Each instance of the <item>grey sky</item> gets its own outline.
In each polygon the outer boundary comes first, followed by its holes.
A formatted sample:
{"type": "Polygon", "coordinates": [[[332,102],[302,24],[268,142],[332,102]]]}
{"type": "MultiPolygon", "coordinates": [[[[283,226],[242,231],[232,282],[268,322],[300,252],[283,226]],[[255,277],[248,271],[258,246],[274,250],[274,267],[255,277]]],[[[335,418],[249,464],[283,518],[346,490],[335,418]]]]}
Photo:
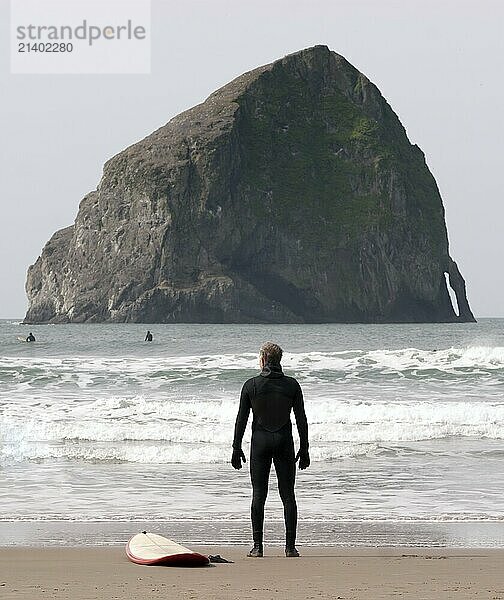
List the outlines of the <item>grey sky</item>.
{"type": "Polygon", "coordinates": [[[26,270],[55,230],[73,223],[80,199],[98,183],[104,161],[166,122],[175,114],[203,100],[212,91],[243,72],[305,47],[323,43],[342,55],[376,83],[404,124],[411,141],[422,148],[444,199],[452,254],[467,281],[469,298],[476,316],[504,316],[504,278],[501,265],[502,243],[502,144],[504,140],[504,37],[502,33],[504,3],[494,0],[153,0],[152,75],[10,75],[8,49],[9,10],[7,0],[0,0],[0,81],[1,97],[0,128],[2,139],[0,161],[2,187],[0,233],[0,318],[23,317],[26,307],[24,285],[26,270]]]}

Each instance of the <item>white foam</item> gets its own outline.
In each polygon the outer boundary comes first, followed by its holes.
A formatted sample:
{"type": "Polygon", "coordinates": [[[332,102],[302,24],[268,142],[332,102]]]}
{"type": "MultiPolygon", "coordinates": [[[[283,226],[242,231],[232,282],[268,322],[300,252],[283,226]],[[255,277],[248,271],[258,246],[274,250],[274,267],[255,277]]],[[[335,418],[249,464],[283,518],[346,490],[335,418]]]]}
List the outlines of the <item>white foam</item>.
{"type": "MultiPolygon", "coordinates": [[[[19,406],[4,408],[0,423],[0,452],[6,457],[22,460],[61,457],[103,460],[123,460],[137,462],[208,462],[226,460],[231,442],[237,403],[232,397],[218,400],[168,401],[137,396],[130,398],[99,398],[89,402],[69,403],[50,406],[41,404],[36,411],[20,410],[19,406]]],[[[376,402],[344,401],[325,398],[307,402],[311,438],[316,461],[374,452],[379,443],[436,439],[456,436],[504,439],[504,403],[422,401],[376,402]]]]}
{"type": "MultiPolygon", "coordinates": [[[[87,443],[77,440],[65,443],[25,441],[14,444],[4,444],[2,448],[2,458],[18,461],[54,459],[65,459],[96,462],[97,461],[123,462],[149,464],[176,464],[227,463],[230,459],[230,443],[225,445],[213,443],[203,447],[181,443],[120,443],[87,443]]],[[[374,453],[377,449],[377,445],[369,444],[333,444],[329,447],[316,447],[312,449],[311,457],[313,461],[327,461],[362,456],[374,453]]]]}
{"type": "MultiPolygon", "coordinates": [[[[370,351],[354,350],[330,352],[285,353],[283,363],[286,371],[295,371],[296,375],[322,371],[350,372],[355,371],[386,371],[391,372],[436,370],[452,374],[465,370],[477,373],[483,371],[504,369],[504,347],[469,346],[465,348],[452,348],[436,350],[421,350],[413,348],[407,348],[395,350],[374,350],[370,351]]],[[[33,376],[32,370],[38,370],[43,374],[80,374],[112,376],[117,375],[139,375],[143,377],[157,375],[168,378],[198,377],[204,377],[224,371],[257,370],[257,355],[250,353],[237,354],[174,356],[150,358],[138,358],[76,357],[68,358],[0,357],[0,370],[22,377],[24,371],[29,377],[33,376]]]]}
{"type": "MultiPolygon", "coordinates": [[[[257,372],[257,357],[253,354],[214,355],[143,358],[76,357],[68,358],[0,357],[0,377],[4,383],[0,388],[0,457],[22,460],[64,457],[87,460],[115,460],[141,462],[206,462],[228,460],[239,391],[243,380],[257,372]]],[[[504,404],[499,387],[504,367],[504,347],[477,346],[430,351],[411,348],[393,350],[293,353],[285,355],[284,368],[303,382],[314,460],[328,460],[377,452],[382,443],[461,437],[504,439],[504,404]],[[459,383],[461,377],[470,379],[470,386],[463,389],[459,383]],[[481,375],[486,386],[482,395],[481,375]]]]}

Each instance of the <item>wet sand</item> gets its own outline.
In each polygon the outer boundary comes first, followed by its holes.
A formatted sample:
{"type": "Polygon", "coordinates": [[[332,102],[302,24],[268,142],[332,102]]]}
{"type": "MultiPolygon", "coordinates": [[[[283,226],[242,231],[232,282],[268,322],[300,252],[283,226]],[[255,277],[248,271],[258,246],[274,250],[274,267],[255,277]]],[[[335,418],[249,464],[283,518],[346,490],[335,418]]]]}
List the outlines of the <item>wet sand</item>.
{"type": "Polygon", "coordinates": [[[194,547],[201,552],[215,554],[234,560],[235,564],[218,564],[204,568],[142,567],[129,562],[120,547],[42,548],[0,548],[0,599],[5,600],[24,598],[33,600],[46,599],[99,600],[126,599],[131,600],[142,599],[263,600],[354,599],[409,598],[447,600],[479,599],[504,600],[504,549],[351,548],[345,549],[333,547],[301,548],[302,557],[298,559],[285,559],[279,547],[267,549],[264,559],[249,559],[245,557],[247,547],[194,547]]]}

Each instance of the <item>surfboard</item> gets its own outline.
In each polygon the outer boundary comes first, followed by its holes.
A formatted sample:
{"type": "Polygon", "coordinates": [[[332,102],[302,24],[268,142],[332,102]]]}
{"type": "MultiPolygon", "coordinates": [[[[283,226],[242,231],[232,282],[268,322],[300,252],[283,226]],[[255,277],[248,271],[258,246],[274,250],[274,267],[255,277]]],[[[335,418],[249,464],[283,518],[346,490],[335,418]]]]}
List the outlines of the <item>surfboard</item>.
{"type": "Polygon", "coordinates": [[[26,342],[26,338],[20,337],[18,335],[17,340],[21,342],[26,342]]]}
{"type": "Polygon", "coordinates": [[[126,546],[126,555],[132,562],[142,565],[159,565],[182,566],[203,566],[209,564],[209,560],[208,556],[203,555],[178,544],[171,540],[160,535],[148,532],[143,532],[132,537],[128,542],[126,546]]]}

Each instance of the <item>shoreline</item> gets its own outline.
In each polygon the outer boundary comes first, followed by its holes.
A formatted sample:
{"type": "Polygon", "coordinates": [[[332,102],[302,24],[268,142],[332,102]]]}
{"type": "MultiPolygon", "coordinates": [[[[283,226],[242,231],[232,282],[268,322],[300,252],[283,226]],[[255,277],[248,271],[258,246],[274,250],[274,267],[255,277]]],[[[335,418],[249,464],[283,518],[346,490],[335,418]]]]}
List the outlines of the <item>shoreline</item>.
{"type": "MultiPolygon", "coordinates": [[[[0,548],[0,594],[4,600],[50,598],[54,600],[73,600],[123,598],[134,599],[178,597],[183,599],[228,600],[258,600],[281,599],[304,600],[313,598],[354,600],[389,598],[400,595],[410,598],[459,600],[469,598],[504,599],[504,577],[502,573],[503,549],[468,550],[447,548],[422,550],[407,547],[393,548],[299,548],[303,555],[298,559],[285,559],[280,548],[265,548],[264,559],[250,559],[245,557],[248,546],[218,548],[222,556],[235,562],[231,564],[218,564],[200,568],[144,567],[128,562],[123,548],[111,547],[63,548],[0,548]]],[[[205,553],[215,553],[215,547],[194,545],[193,549],[205,553]]]]}
{"type": "MultiPolygon", "coordinates": [[[[157,520],[77,521],[50,520],[18,521],[0,521],[0,547],[8,548],[23,547],[103,547],[124,545],[130,537],[143,530],[152,531],[173,539],[184,545],[195,545],[217,547],[238,547],[249,543],[251,536],[249,519],[182,519],[161,521],[157,520]]],[[[400,547],[469,549],[474,548],[504,549],[504,521],[329,521],[300,520],[298,524],[298,544],[303,547],[348,548],[356,547],[393,548],[400,547]]],[[[284,540],[284,525],[282,520],[267,520],[265,524],[265,542],[274,547],[281,547],[284,540]]]]}

